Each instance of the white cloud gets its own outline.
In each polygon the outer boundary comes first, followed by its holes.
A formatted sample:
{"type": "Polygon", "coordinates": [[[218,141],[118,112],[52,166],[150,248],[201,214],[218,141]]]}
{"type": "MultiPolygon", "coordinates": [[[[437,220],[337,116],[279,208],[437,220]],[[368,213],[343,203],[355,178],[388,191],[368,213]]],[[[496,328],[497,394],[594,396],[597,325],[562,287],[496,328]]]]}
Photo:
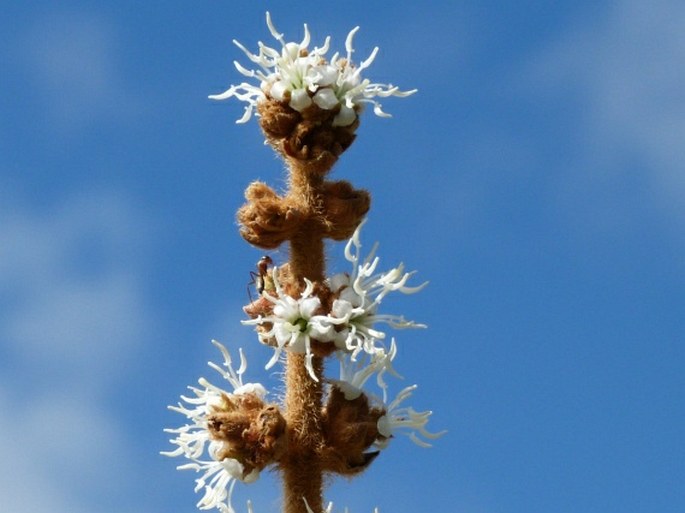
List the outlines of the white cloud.
{"type": "Polygon", "coordinates": [[[102,18],[84,13],[70,14],[54,12],[34,23],[23,38],[16,43],[16,49],[29,73],[28,92],[48,115],[45,124],[60,133],[80,129],[96,119],[105,116],[114,120],[133,115],[143,106],[128,92],[120,75],[118,58],[119,46],[116,39],[114,28],[102,18]]]}
{"type": "Polygon", "coordinates": [[[5,412],[0,420],[0,445],[3,456],[0,460],[0,472],[4,478],[0,481],[0,492],[2,496],[3,510],[20,513],[26,512],[39,513],[62,512],[70,511],[76,513],[81,512],[61,488],[46,475],[48,473],[44,467],[42,458],[38,458],[39,450],[25,449],[41,445],[41,437],[35,438],[36,433],[28,433],[23,424],[23,417],[14,415],[10,416],[7,412],[14,412],[16,407],[15,401],[9,401],[9,394],[0,389],[0,410],[5,412]]]}
{"type": "Polygon", "coordinates": [[[138,484],[126,481],[124,470],[132,465],[127,442],[128,433],[108,408],[109,397],[127,376],[126,366],[152,330],[153,319],[143,297],[141,255],[130,257],[146,230],[132,208],[122,198],[105,194],[71,199],[50,212],[38,213],[27,209],[4,194],[0,215],[0,301],[0,346],[5,360],[0,363],[0,407],[4,413],[0,418],[0,473],[7,477],[0,481],[0,495],[3,499],[3,511],[41,513],[93,511],[95,503],[101,512],[117,511],[122,505],[117,494],[109,495],[114,482],[120,493],[138,484]]]}
{"type": "Polygon", "coordinates": [[[98,376],[97,382],[104,382],[107,366],[121,364],[146,328],[145,307],[141,303],[141,294],[134,250],[140,247],[139,234],[130,208],[119,199],[104,194],[83,198],[73,198],[55,213],[38,216],[6,207],[0,229],[4,243],[0,251],[0,283],[6,291],[8,305],[0,314],[2,321],[0,332],[6,346],[18,360],[40,367],[42,373],[59,373],[70,379],[81,380],[98,376]]]}
{"type": "Polygon", "coordinates": [[[121,366],[128,357],[132,347],[145,329],[145,320],[135,276],[121,272],[111,272],[106,275],[80,283],[68,280],[45,283],[42,287],[23,293],[22,304],[13,309],[3,328],[6,339],[23,361],[30,361],[44,373],[58,373],[69,379],[81,381],[88,378],[97,378],[95,382],[104,384],[108,368],[121,366]]]}
{"type": "Polygon", "coordinates": [[[644,177],[657,203],[663,202],[683,213],[682,197],[685,192],[685,57],[685,3],[671,0],[661,0],[647,3],[635,0],[612,3],[605,15],[563,35],[536,60],[532,80],[536,95],[540,86],[550,94],[559,93],[561,102],[574,98],[578,100],[583,133],[581,137],[583,165],[595,173],[610,171],[620,174],[626,166],[637,163],[649,172],[644,177]]]}

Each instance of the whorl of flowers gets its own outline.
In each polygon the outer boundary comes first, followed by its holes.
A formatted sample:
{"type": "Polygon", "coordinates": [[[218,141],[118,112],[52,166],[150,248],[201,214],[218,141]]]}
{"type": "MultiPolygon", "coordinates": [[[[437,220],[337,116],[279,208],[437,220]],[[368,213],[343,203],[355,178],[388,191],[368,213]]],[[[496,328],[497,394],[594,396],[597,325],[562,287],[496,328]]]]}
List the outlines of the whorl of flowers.
{"type": "Polygon", "coordinates": [[[198,509],[218,508],[221,513],[232,513],[231,496],[236,481],[251,483],[258,479],[261,469],[248,458],[242,458],[231,442],[223,437],[217,427],[221,423],[221,416],[245,417],[244,421],[249,423],[250,411],[264,406],[263,400],[266,395],[266,389],[259,383],[243,383],[242,376],[248,365],[241,349],[240,354],[240,367],[234,371],[230,355],[226,348],[217,341],[212,341],[224,356],[223,367],[210,362],[209,366],[218,372],[229,383],[232,393],[210,383],[204,378],[199,379],[200,388],[192,386],[188,387],[192,393],[191,397],[181,396],[182,402],[168,408],[185,416],[189,422],[180,428],[164,430],[176,436],[169,441],[176,446],[175,450],[162,452],[163,456],[184,457],[191,462],[177,466],[178,470],[192,470],[202,474],[196,481],[195,493],[204,490],[203,496],[197,504],[198,509]]]}
{"type": "MultiPolygon", "coordinates": [[[[234,513],[231,498],[236,482],[252,483],[257,480],[263,467],[278,461],[279,449],[285,429],[285,422],[277,406],[264,403],[267,391],[260,383],[243,383],[242,377],[248,365],[241,349],[239,369],[235,370],[228,350],[217,341],[211,341],[223,354],[223,364],[208,363],[231,385],[232,393],[210,383],[204,378],[199,379],[200,387],[189,387],[192,397],[180,396],[183,402],[168,408],[185,416],[188,421],[183,427],[164,430],[176,436],[169,441],[176,446],[176,450],[161,452],[166,456],[186,458],[189,462],[178,466],[178,470],[193,470],[202,474],[196,481],[195,491],[204,493],[197,505],[202,510],[216,508],[222,513],[234,513]]],[[[343,422],[342,428],[331,430],[336,433],[346,429],[355,432],[373,434],[368,441],[353,436],[353,445],[344,450],[338,446],[339,440],[323,450],[334,455],[336,463],[341,454],[356,454],[363,463],[349,469],[350,476],[364,469],[378,454],[365,451],[370,447],[383,450],[395,433],[406,434],[415,443],[423,447],[431,446],[423,439],[435,439],[444,433],[430,433],[426,428],[431,411],[419,412],[399,405],[412,394],[417,385],[404,388],[392,402],[387,403],[387,385],[383,378],[385,372],[398,376],[391,365],[397,353],[395,341],[391,340],[389,352],[380,348],[372,354],[365,354],[353,361],[350,353],[339,351],[340,380],[328,380],[331,388],[324,418],[331,423],[343,422]],[[382,392],[382,400],[366,393],[361,389],[373,374],[382,392]]],[[[330,503],[323,513],[333,510],[330,503]]],[[[252,507],[248,500],[248,513],[252,513],[252,507]]]]}
{"type": "Polygon", "coordinates": [[[312,367],[313,343],[333,343],[337,350],[350,354],[353,362],[362,351],[369,355],[385,355],[386,349],[381,345],[386,335],[374,326],[378,323],[383,323],[397,329],[410,328],[425,328],[425,325],[410,321],[401,316],[378,313],[378,308],[383,298],[392,292],[398,291],[407,294],[417,293],[426,286],[427,282],[415,287],[408,286],[407,282],[414,272],[405,272],[402,263],[386,272],[376,272],[380,260],[375,254],[377,244],[365,259],[361,258],[360,225],[346,246],[345,257],[352,265],[352,272],[335,275],[327,280],[327,285],[334,297],[330,311],[325,313],[320,298],[313,295],[314,285],[306,279],[306,287],[297,300],[285,293],[279,281],[278,268],[274,267],[271,272],[275,295],[265,289],[261,296],[272,304],[271,313],[264,315],[257,315],[254,319],[243,321],[244,325],[257,325],[260,341],[275,348],[275,353],[265,367],[270,368],[277,362],[283,350],[306,355],[306,364],[312,379],[317,379],[312,367]]]}
{"type": "Polygon", "coordinates": [[[311,281],[306,281],[306,287],[298,299],[294,299],[285,293],[279,282],[278,275],[278,268],[274,267],[272,273],[276,296],[271,295],[266,291],[262,294],[273,306],[272,315],[260,316],[253,320],[241,321],[245,324],[261,326],[265,328],[258,331],[259,340],[270,346],[275,339],[274,354],[266,366],[267,369],[272,367],[278,360],[281,353],[284,349],[296,353],[306,355],[306,366],[312,379],[317,380],[312,364],[312,340],[319,342],[331,342],[334,338],[333,324],[328,316],[317,314],[321,309],[321,302],[318,297],[312,295],[313,285],[311,281]]]}
{"type": "Polygon", "coordinates": [[[356,66],[353,62],[353,39],[359,27],[350,30],[345,42],[345,56],[336,53],[327,61],[326,56],[330,46],[330,37],[326,38],[322,46],[309,49],[311,39],[308,27],[304,24],[304,37],[300,43],[286,42],[282,33],[278,33],[267,11],[266,20],[271,35],[282,45],[280,50],[269,47],[260,42],[258,54],[254,54],[237,41],[233,41],[259,69],[249,69],[234,60],[235,67],[244,77],[258,80],[258,85],[246,82],[232,86],[222,94],[210,95],[211,99],[221,100],[234,97],[247,103],[244,115],[236,122],[243,123],[250,119],[257,104],[267,97],[286,103],[295,111],[302,112],[313,105],[325,110],[337,112],[333,120],[333,126],[349,126],[354,122],[361,107],[366,103],[372,103],[375,115],[388,117],[376,99],[393,96],[404,97],[417,91],[400,91],[398,87],[388,84],[371,83],[369,79],[362,77],[362,72],[370,66],[378,52],[377,46],[368,58],[356,66]]]}

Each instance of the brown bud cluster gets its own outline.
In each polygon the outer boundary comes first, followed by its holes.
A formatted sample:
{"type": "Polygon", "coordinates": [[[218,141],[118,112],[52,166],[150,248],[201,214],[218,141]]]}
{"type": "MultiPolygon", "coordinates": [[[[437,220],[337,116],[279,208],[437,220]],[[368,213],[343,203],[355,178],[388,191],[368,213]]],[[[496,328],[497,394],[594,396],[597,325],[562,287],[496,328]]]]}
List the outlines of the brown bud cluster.
{"type": "Polygon", "coordinates": [[[281,196],[266,184],[257,181],[250,184],[245,193],[247,203],[238,210],[237,216],[242,237],[251,244],[262,249],[275,249],[285,242],[292,239],[303,224],[316,224],[321,237],[337,240],[349,239],[365,217],[370,207],[370,194],[362,189],[355,189],[348,181],[324,181],[319,199],[319,206],[315,210],[302,208],[301,199],[290,195],[281,196]]]}
{"type": "Polygon", "coordinates": [[[326,174],[341,154],[351,145],[355,138],[355,131],[359,124],[359,117],[350,125],[345,127],[333,126],[333,120],[339,111],[339,107],[331,110],[321,109],[315,103],[301,112],[292,109],[287,103],[278,101],[268,97],[257,105],[260,116],[260,124],[268,142],[287,160],[305,161],[310,172],[322,175],[326,174]]]}
{"type": "Polygon", "coordinates": [[[371,200],[370,195],[366,190],[356,189],[347,181],[329,181],[324,183],[323,208],[325,215],[321,216],[325,230],[322,236],[338,241],[349,239],[368,213],[371,200]]]}
{"type": "Polygon", "coordinates": [[[238,210],[237,218],[241,227],[240,232],[243,238],[249,243],[262,249],[273,249],[290,239],[299,227],[303,220],[303,214],[296,203],[279,195],[265,183],[256,181],[249,185],[245,192],[247,203],[238,210]]]}
{"type": "Polygon", "coordinates": [[[370,406],[368,399],[364,393],[352,400],[347,400],[342,392],[337,386],[333,385],[323,410],[322,421],[322,427],[324,438],[324,446],[322,453],[323,467],[325,471],[351,476],[358,474],[365,470],[380,452],[368,450],[377,439],[384,439],[378,431],[377,422],[385,413],[384,409],[370,406]]]}
{"type": "Polygon", "coordinates": [[[268,465],[278,461],[284,449],[286,422],[277,405],[267,404],[253,392],[239,395],[222,394],[221,405],[213,406],[207,418],[208,430],[212,440],[223,442],[222,449],[215,455],[219,461],[228,458],[238,460],[244,467],[244,478],[255,469],[260,471],[268,465]]]}

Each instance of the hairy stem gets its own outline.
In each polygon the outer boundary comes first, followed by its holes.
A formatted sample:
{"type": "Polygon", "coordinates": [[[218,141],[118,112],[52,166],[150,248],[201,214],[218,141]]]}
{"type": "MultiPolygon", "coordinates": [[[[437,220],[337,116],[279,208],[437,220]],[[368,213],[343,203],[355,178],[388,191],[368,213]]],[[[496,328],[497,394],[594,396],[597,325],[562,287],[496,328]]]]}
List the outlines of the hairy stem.
{"type": "MultiPolygon", "coordinates": [[[[306,513],[304,498],[312,510],[317,513],[323,511],[323,474],[318,456],[323,440],[320,417],[323,395],[323,357],[314,357],[312,362],[318,381],[313,380],[305,366],[305,355],[288,353],[286,368],[286,406],[288,446],[287,456],[281,464],[284,488],[284,513],[306,513]]],[[[291,162],[290,195],[296,202],[299,209],[307,214],[307,218],[290,242],[290,268],[293,284],[298,288],[303,287],[305,278],[317,282],[323,281],[325,273],[324,243],[320,225],[317,221],[322,202],[323,180],[321,175],[307,172],[305,168],[291,162]]]]}
{"type": "MultiPolygon", "coordinates": [[[[317,450],[322,442],[319,412],[321,408],[322,398],[322,379],[317,382],[312,379],[305,368],[303,355],[289,353],[287,357],[286,374],[286,410],[288,430],[288,453],[286,461],[282,462],[281,468],[283,473],[284,495],[284,513],[306,513],[303,497],[315,513],[323,511],[323,476],[317,450]]],[[[315,357],[313,363],[317,376],[322,377],[323,371],[323,359],[315,357]]]]}

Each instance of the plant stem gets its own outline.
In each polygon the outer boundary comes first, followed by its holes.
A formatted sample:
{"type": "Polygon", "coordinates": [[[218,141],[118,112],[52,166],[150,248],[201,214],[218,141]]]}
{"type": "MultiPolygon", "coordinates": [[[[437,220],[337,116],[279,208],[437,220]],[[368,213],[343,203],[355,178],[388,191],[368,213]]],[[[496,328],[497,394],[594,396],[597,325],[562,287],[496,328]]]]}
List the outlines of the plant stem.
{"type": "MultiPolygon", "coordinates": [[[[304,497],[311,508],[316,513],[323,511],[323,477],[316,451],[321,444],[320,412],[322,399],[322,378],[317,382],[312,379],[305,368],[303,355],[288,353],[286,369],[286,410],[288,430],[288,452],[287,461],[282,462],[284,493],[284,513],[306,513],[304,497]]],[[[322,377],[323,371],[323,358],[314,357],[313,364],[317,376],[322,377]]]]}
{"type": "MultiPolygon", "coordinates": [[[[323,511],[323,475],[317,453],[323,442],[320,418],[323,396],[323,358],[314,356],[312,362],[317,381],[311,378],[305,366],[305,355],[288,353],[286,367],[286,407],[288,447],[287,456],[281,465],[284,489],[284,513],[307,513],[303,498],[315,513],[323,511]]],[[[289,195],[295,200],[299,208],[308,218],[290,241],[290,270],[294,287],[303,287],[305,278],[314,282],[323,282],[325,275],[324,243],[320,225],[317,220],[322,200],[323,177],[309,172],[304,167],[290,160],[291,167],[289,195]]]]}

